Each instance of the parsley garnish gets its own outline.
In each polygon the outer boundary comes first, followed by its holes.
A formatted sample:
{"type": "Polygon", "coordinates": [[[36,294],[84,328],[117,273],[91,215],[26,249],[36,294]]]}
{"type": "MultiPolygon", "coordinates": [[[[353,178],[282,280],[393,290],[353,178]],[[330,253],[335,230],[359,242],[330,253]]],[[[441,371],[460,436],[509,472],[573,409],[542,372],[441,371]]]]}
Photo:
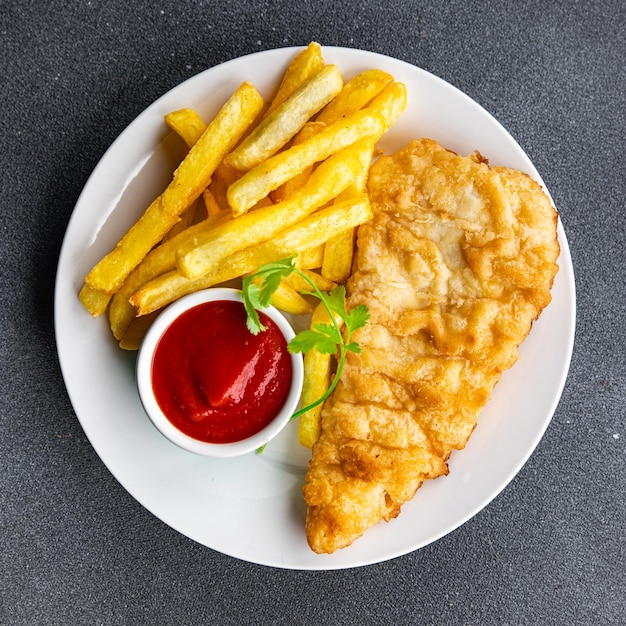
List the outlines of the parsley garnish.
{"type": "Polygon", "coordinates": [[[346,292],[344,286],[338,286],[328,293],[322,292],[310,278],[296,268],[294,264],[294,257],[262,265],[255,274],[244,278],[242,286],[242,296],[247,315],[247,327],[254,336],[265,329],[258,315],[258,310],[269,306],[273,294],[280,284],[281,279],[293,272],[299,275],[312,287],[312,291],[305,294],[317,297],[324,304],[331,320],[331,324],[315,324],[312,328],[300,332],[288,343],[289,353],[303,353],[315,348],[320,352],[330,354],[339,352],[336,372],[330,387],[322,397],[293,414],[293,419],[325,401],[335,388],[343,368],[347,352],[360,353],[360,348],[357,342],[351,341],[351,336],[354,331],[366,325],[369,318],[369,312],[366,305],[358,305],[348,312],[345,303],[346,292]],[[343,334],[334,316],[339,317],[346,326],[343,334]]]}

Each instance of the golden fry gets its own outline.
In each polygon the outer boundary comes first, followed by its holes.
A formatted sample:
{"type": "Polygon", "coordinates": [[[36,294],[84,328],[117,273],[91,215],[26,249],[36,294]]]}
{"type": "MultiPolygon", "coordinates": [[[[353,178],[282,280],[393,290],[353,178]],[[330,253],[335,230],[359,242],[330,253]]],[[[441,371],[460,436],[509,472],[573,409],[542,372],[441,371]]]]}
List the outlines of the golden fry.
{"type": "Polygon", "coordinates": [[[178,220],[181,213],[196,200],[207,186],[216,167],[258,115],[263,105],[262,97],[253,85],[244,82],[227,101],[201,137],[189,151],[175,172],[171,183],[121,239],[112,251],[103,258],[85,277],[85,281],[93,288],[112,294],[120,287],[130,272],[178,220]]]}
{"type": "Polygon", "coordinates": [[[384,89],[366,106],[365,110],[376,111],[382,116],[386,123],[385,131],[391,127],[405,109],[407,104],[407,92],[406,87],[403,83],[397,82],[393,82],[384,89]]]}
{"type": "MultiPolygon", "coordinates": [[[[304,408],[322,398],[330,386],[331,380],[332,355],[320,352],[314,348],[304,354],[304,376],[301,403],[304,408]]],[[[300,444],[308,448],[312,448],[319,438],[321,427],[321,414],[324,403],[319,403],[299,416],[298,435],[300,444]]],[[[326,308],[323,303],[319,303],[314,310],[310,324],[311,329],[317,324],[331,324],[331,319],[326,308]]],[[[341,328],[343,322],[337,314],[334,319],[341,328]]]]}
{"type": "Polygon", "coordinates": [[[312,42],[291,61],[286,70],[277,91],[268,108],[264,116],[265,118],[269,115],[286,100],[309,78],[318,72],[323,68],[324,62],[321,47],[317,42],[312,42]]]}
{"type": "Polygon", "coordinates": [[[225,158],[217,167],[214,174],[215,178],[220,178],[225,187],[227,187],[234,182],[241,176],[241,172],[229,165],[226,160],[228,158],[228,154],[225,158]]]}
{"type": "Polygon", "coordinates": [[[217,225],[230,218],[228,214],[222,213],[203,222],[192,226],[153,249],[132,271],[112,298],[109,309],[109,321],[114,337],[119,340],[123,338],[129,326],[136,315],[135,307],[130,303],[130,298],[134,292],[146,283],[165,273],[174,269],[176,264],[176,252],[180,246],[193,239],[196,233],[210,225],[217,225]]]}
{"type": "Polygon", "coordinates": [[[282,280],[276,290],[273,294],[271,300],[271,304],[282,311],[296,315],[303,315],[311,313],[313,309],[312,305],[294,289],[283,280],[282,280]]]}
{"type": "Polygon", "coordinates": [[[181,274],[190,279],[196,278],[210,271],[226,258],[237,251],[268,239],[311,213],[331,200],[358,177],[363,167],[359,147],[353,147],[344,150],[330,157],[315,170],[304,187],[282,203],[268,207],[262,207],[242,215],[217,227],[210,226],[205,232],[201,231],[191,240],[180,248],[177,255],[177,266],[181,274]]]}
{"type": "Polygon", "coordinates": [[[331,281],[342,283],[346,282],[351,273],[355,242],[355,229],[350,229],[331,238],[325,244],[323,261],[321,271],[322,276],[331,281]]]}
{"type": "Polygon", "coordinates": [[[156,311],[148,315],[140,317],[134,317],[123,336],[119,342],[120,348],[130,351],[138,350],[146,333],[157,316],[160,311],[156,311]]]}
{"type": "MultiPolygon", "coordinates": [[[[311,165],[303,170],[298,174],[287,181],[272,192],[271,196],[274,202],[279,202],[289,197],[304,185],[315,168],[311,165]]],[[[325,124],[317,122],[308,122],[292,140],[291,145],[297,145],[305,141],[324,128],[325,124]]]]}
{"type": "Polygon", "coordinates": [[[79,299],[82,304],[89,312],[93,317],[97,317],[103,314],[106,310],[110,302],[111,296],[99,290],[93,288],[84,283],[79,293],[79,299]]]}
{"type": "Polygon", "coordinates": [[[225,159],[226,164],[238,170],[247,171],[273,155],[293,138],[307,121],[331,100],[341,89],[343,85],[342,75],[335,65],[326,65],[323,69],[310,78],[258,125],[225,159]]]}
{"type": "MultiPolygon", "coordinates": [[[[304,375],[301,399],[302,405],[306,406],[324,395],[331,382],[331,355],[322,353],[313,348],[303,355],[304,375]]],[[[321,414],[323,402],[300,414],[298,426],[298,440],[303,447],[312,448],[319,438],[321,427],[321,414]]]]}
{"type": "Polygon", "coordinates": [[[304,250],[298,254],[298,256],[295,261],[296,266],[300,269],[311,269],[309,270],[320,268],[322,264],[325,244],[321,244],[312,248],[304,250]]]}
{"type": "Polygon", "coordinates": [[[186,108],[166,114],[164,118],[166,125],[179,135],[187,145],[189,149],[197,142],[206,129],[206,124],[195,110],[190,108],[186,108]]]}
{"type": "MultiPolygon", "coordinates": [[[[333,281],[328,279],[319,273],[308,269],[304,269],[300,268],[299,271],[312,281],[319,290],[323,292],[330,291],[338,285],[333,281]]],[[[293,273],[282,279],[284,282],[298,292],[309,292],[313,291],[312,286],[303,278],[295,273],[293,273]]]]}
{"type": "Polygon", "coordinates": [[[210,217],[220,214],[223,210],[218,203],[211,189],[208,187],[203,191],[202,196],[203,202],[205,207],[207,216],[210,217]]]}
{"type": "Polygon", "coordinates": [[[361,151],[361,161],[363,166],[359,175],[353,184],[339,194],[336,201],[341,201],[359,195],[365,191],[369,169],[373,157],[376,141],[374,138],[369,140],[365,140],[359,143],[359,148],[361,151]]]}
{"type": "Polygon", "coordinates": [[[167,241],[186,229],[194,223],[199,212],[198,207],[196,202],[183,211],[178,222],[175,223],[163,237],[162,241],[167,241]]]}
{"type": "Polygon", "coordinates": [[[345,230],[355,227],[371,219],[371,210],[367,196],[359,197],[321,209],[267,241],[240,251],[232,255],[212,271],[196,279],[187,279],[177,271],[168,272],[141,287],[130,299],[132,304],[136,307],[138,316],[147,314],[189,293],[252,273],[262,264],[281,259],[322,244],[330,237],[345,230]]]}
{"type": "MultiPolygon", "coordinates": [[[[322,275],[328,279],[340,283],[345,283],[352,272],[352,265],[355,249],[356,229],[351,229],[329,239],[324,246],[321,268],[322,275]]],[[[362,160],[369,165],[362,169],[360,175],[355,182],[338,195],[334,202],[342,201],[359,195],[364,192],[368,173],[375,146],[375,140],[362,142],[362,160]]]]}
{"type": "Polygon", "coordinates": [[[279,186],[308,167],[363,139],[381,136],[386,128],[386,120],[375,111],[364,109],[323,129],[301,144],[295,145],[263,162],[245,174],[228,188],[227,197],[234,215],[240,215],[279,186]]]}
{"type": "Polygon", "coordinates": [[[324,108],[316,118],[316,121],[329,125],[363,108],[388,85],[393,82],[393,76],[379,69],[371,69],[362,72],[347,82],[340,93],[324,108]]]}
{"type": "Polygon", "coordinates": [[[176,170],[172,182],[162,195],[165,212],[178,214],[188,204],[188,198],[197,198],[208,185],[213,174],[224,157],[256,119],[263,105],[262,97],[254,86],[249,83],[243,83],[232,95],[176,170]]]}

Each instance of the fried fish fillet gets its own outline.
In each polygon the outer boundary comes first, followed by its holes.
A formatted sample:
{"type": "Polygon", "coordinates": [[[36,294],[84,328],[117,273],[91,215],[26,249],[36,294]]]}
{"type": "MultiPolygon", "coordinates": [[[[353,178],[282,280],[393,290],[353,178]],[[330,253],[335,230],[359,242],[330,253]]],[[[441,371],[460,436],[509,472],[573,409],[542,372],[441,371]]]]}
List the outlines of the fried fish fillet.
{"type": "Polygon", "coordinates": [[[307,508],[306,532],[310,547],[317,553],[331,553],[350,544],[378,521],[394,518],[425,480],[447,474],[448,455],[466,444],[502,372],[518,360],[518,348],[551,298],[550,290],[558,268],[557,214],[545,192],[528,175],[512,169],[490,166],[478,152],[466,158],[452,153],[431,140],[416,140],[394,155],[379,158],[371,168],[368,187],[374,218],[358,230],[356,265],[348,285],[348,307],[366,303],[371,313],[370,323],[352,336],[361,345],[361,354],[350,353],[336,390],[323,407],[321,436],[313,449],[303,490],[307,508]]]}

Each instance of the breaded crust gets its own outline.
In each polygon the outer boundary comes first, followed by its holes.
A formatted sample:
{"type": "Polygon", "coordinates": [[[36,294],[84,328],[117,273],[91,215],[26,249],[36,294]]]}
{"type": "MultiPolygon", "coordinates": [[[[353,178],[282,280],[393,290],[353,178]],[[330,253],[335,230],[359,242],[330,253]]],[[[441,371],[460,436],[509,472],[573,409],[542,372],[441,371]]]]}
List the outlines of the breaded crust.
{"type": "Polygon", "coordinates": [[[316,553],[330,553],[347,546],[379,521],[394,518],[425,480],[446,474],[449,454],[465,446],[501,374],[518,360],[518,348],[530,331],[531,325],[550,301],[550,290],[558,268],[557,213],[542,188],[525,173],[501,167],[491,167],[480,154],[460,157],[428,139],[414,141],[394,155],[379,158],[371,169],[367,188],[375,217],[358,229],[356,264],[348,286],[348,307],[366,303],[372,315],[369,324],[352,336],[361,344],[361,354],[349,354],[338,386],[323,408],[321,439],[314,445],[303,491],[308,508],[306,527],[308,543],[316,553]]]}

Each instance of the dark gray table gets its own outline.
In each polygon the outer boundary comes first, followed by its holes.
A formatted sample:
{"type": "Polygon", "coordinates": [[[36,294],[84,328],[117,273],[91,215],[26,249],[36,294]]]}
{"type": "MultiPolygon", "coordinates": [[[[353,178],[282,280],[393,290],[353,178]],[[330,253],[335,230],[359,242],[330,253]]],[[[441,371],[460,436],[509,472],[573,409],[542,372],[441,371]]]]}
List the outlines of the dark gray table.
{"type": "Polygon", "coordinates": [[[625,235],[624,194],[626,13],[622,1],[435,2],[324,0],[293,5],[274,1],[231,2],[116,0],[26,2],[4,0],[0,3],[1,125],[0,169],[2,334],[0,416],[0,623],[5,624],[625,624],[626,368],[624,364],[625,235]],[[139,505],[106,470],[83,433],[66,394],[55,351],[53,304],[55,269],[64,231],[82,186],[110,143],[146,106],[176,84],[206,68],[235,57],[267,48],[306,44],[311,40],[381,52],[423,67],[465,91],[504,124],[533,160],[554,198],[569,239],[577,280],[578,318],[574,356],[563,396],[544,438],[516,479],[484,510],[453,533],[419,551],[378,565],[338,572],[304,572],[277,570],[245,563],[204,548],[167,527],[139,505]]]}

